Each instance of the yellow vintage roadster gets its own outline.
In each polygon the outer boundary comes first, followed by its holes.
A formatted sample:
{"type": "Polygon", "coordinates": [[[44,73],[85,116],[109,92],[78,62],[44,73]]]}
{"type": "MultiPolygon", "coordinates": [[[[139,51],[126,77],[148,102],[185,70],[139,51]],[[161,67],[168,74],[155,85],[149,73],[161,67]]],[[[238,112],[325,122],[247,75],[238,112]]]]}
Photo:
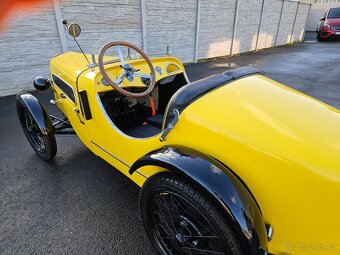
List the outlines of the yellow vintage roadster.
{"type": "MultiPolygon", "coordinates": [[[[268,78],[256,68],[248,67],[231,70],[190,83],[180,60],[167,53],[162,56],[148,56],[138,47],[124,41],[110,41],[101,45],[100,51],[95,54],[69,52],[53,57],[50,62],[50,79],[38,77],[34,80],[34,86],[39,90],[54,89],[54,100],[50,101],[61,110],[66,118],[60,118],[47,114],[43,107],[33,95],[27,93],[17,94],[17,111],[24,133],[38,156],[44,160],[51,160],[57,152],[55,134],[77,134],[83,143],[94,153],[109,163],[141,187],[140,198],[140,215],[147,234],[157,254],[178,255],[204,254],[208,255],[289,254],[340,254],[340,112],[324,103],[298,92],[268,78]]],[[[79,24],[63,22],[75,40],[80,33],[79,24]]]]}

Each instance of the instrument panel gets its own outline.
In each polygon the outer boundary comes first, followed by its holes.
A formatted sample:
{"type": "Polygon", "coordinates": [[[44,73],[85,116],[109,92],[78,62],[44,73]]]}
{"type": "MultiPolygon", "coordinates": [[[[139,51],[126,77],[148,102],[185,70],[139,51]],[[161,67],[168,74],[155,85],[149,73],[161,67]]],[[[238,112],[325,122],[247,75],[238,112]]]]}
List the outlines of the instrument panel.
{"type": "MultiPolygon", "coordinates": [[[[151,61],[155,70],[156,78],[156,82],[166,77],[184,72],[184,68],[181,62],[177,58],[173,57],[165,56],[167,57],[150,58],[151,61]]],[[[120,86],[125,89],[133,88],[142,89],[147,87],[150,83],[150,79],[146,77],[134,76],[124,78],[120,86]]],[[[134,69],[138,70],[137,74],[144,74],[148,76],[150,75],[150,69],[148,65],[144,59],[139,59],[137,60],[126,61],[126,63],[132,65],[134,69]]],[[[94,81],[96,86],[96,90],[98,93],[113,90],[113,89],[109,84],[102,76],[99,69],[94,81]]],[[[120,66],[120,62],[116,63],[108,64],[106,66],[106,71],[110,77],[113,81],[117,78],[122,74],[123,70],[120,66]]]]}

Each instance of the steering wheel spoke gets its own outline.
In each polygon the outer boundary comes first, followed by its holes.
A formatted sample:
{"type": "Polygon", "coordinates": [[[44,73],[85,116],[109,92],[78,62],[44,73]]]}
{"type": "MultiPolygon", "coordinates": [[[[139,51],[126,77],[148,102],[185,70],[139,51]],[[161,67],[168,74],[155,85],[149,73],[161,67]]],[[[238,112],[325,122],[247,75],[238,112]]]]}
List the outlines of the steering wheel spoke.
{"type": "Polygon", "coordinates": [[[119,77],[115,79],[114,83],[118,86],[120,85],[126,76],[126,72],[124,70],[123,72],[119,77]]]}
{"type": "Polygon", "coordinates": [[[123,68],[125,64],[124,59],[120,45],[118,45],[117,48],[118,54],[121,62],[121,66],[123,66],[123,68]]]}
{"type": "Polygon", "coordinates": [[[152,79],[152,76],[151,75],[136,73],[134,73],[133,76],[138,77],[146,78],[151,79],[152,79]]]}
{"type": "Polygon", "coordinates": [[[133,97],[143,97],[149,95],[155,87],[156,79],[155,71],[151,61],[145,53],[140,49],[138,47],[127,42],[119,41],[114,41],[106,44],[102,47],[99,53],[98,58],[98,63],[100,71],[104,79],[118,92],[126,96],[133,97]],[[106,71],[104,64],[104,56],[107,50],[116,46],[120,61],[120,65],[123,70],[122,74],[118,77],[113,80],[111,78],[106,71]],[[134,50],[143,57],[150,70],[150,74],[138,73],[140,69],[135,69],[129,62],[125,63],[124,58],[122,51],[121,46],[127,47],[128,49],[132,49],[134,50]],[[125,78],[131,79],[132,82],[134,77],[142,77],[140,78],[150,79],[150,84],[145,91],[136,93],[125,90],[121,85],[125,78]]]}

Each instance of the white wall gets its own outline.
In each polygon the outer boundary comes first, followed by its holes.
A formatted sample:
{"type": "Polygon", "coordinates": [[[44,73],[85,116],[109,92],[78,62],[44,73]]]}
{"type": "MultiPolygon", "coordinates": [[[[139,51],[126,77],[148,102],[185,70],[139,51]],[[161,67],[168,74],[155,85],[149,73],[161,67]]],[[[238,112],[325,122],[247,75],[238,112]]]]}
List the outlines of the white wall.
{"type": "Polygon", "coordinates": [[[244,1],[240,0],[239,4],[238,13],[238,17],[236,21],[236,28],[235,26],[236,31],[234,40],[233,51],[234,54],[255,50],[256,43],[257,39],[257,35],[259,27],[261,16],[261,9],[263,0],[252,0],[244,1]]]}
{"type": "MultiPolygon", "coordinates": [[[[311,0],[295,1],[289,0],[172,0],[103,0],[62,0],[60,11],[62,17],[70,22],[78,22],[82,28],[82,33],[78,40],[86,52],[92,52],[92,45],[100,38],[108,36],[114,40],[124,40],[129,41],[141,47],[144,36],[147,53],[164,53],[168,44],[172,52],[184,62],[193,62],[196,55],[198,60],[229,55],[231,51],[235,54],[303,40],[304,30],[311,0]],[[141,5],[145,1],[145,11],[143,15],[141,5]],[[145,21],[145,30],[142,29],[142,17],[145,21]],[[237,18],[235,23],[235,14],[237,18]]],[[[49,60],[53,55],[61,53],[61,41],[65,40],[69,50],[79,51],[74,42],[67,36],[59,36],[52,0],[48,4],[26,11],[18,11],[9,18],[0,36],[0,53],[5,61],[0,62],[0,96],[14,94],[26,89],[31,90],[33,78],[38,75],[49,76],[49,60]]]]}
{"type": "Polygon", "coordinates": [[[275,0],[266,0],[264,6],[264,11],[261,28],[260,30],[258,42],[258,49],[268,48],[274,46],[275,46],[275,42],[278,31],[279,24],[281,15],[281,12],[283,1],[275,0]]]}
{"type": "Polygon", "coordinates": [[[159,1],[161,0],[146,0],[146,23],[147,53],[165,53],[167,44],[171,47],[171,50],[185,62],[193,62],[195,41],[196,18],[197,0],[175,0],[171,1],[167,0],[159,1]]]}
{"type": "Polygon", "coordinates": [[[302,41],[305,31],[306,24],[308,17],[310,6],[309,4],[301,4],[300,2],[296,19],[294,33],[293,31],[293,36],[292,41],[302,41]]]}
{"type": "MultiPolygon", "coordinates": [[[[141,15],[140,0],[70,0],[62,1],[62,17],[70,22],[76,22],[82,27],[82,34],[77,39],[85,52],[92,52],[92,47],[97,40],[106,36],[110,37],[113,40],[126,40],[140,47],[141,45],[141,15]]],[[[71,38],[67,35],[68,44],[70,50],[77,51],[78,47],[71,38]]]]}
{"type": "Polygon", "coordinates": [[[2,56],[2,60],[0,63],[0,96],[4,96],[14,94],[26,88],[32,88],[32,84],[33,78],[37,75],[43,75],[48,76],[49,72],[49,59],[53,56],[61,52],[61,48],[56,28],[56,21],[54,15],[52,4],[48,4],[40,7],[36,7],[29,11],[17,11],[14,18],[8,20],[4,28],[0,33],[0,56],[2,56]]]}
{"type": "Polygon", "coordinates": [[[235,12],[236,2],[235,0],[202,0],[201,3],[200,26],[199,32],[198,59],[212,58],[220,56],[225,56],[230,54],[230,50],[232,39],[235,12]]]}

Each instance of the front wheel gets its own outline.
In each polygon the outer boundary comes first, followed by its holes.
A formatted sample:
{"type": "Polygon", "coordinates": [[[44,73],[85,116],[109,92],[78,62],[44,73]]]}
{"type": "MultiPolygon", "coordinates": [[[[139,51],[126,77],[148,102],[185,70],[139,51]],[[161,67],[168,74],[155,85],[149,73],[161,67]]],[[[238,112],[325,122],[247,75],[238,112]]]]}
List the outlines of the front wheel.
{"type": "Polygon", "coordinates": [[[56,154],[57,150],[57,146],[55,137],[53,134],[45,135],[41,134],[40,130],[28,108],[21,101],[17,101],[17,111],[19,119],[21,125],[25,135],[31,146],[39,157],[43,160],[48,161],[52,159],[56,154]]]}
{"type": "Polygon", "coordinates": [[[241,250],[240,246],[231,228],[213,204],[204,195],[199,189],[180,178],[174,175],[161,173],[151,177],[146,181],[142,188],[140,195],[140,208],[142,221],[147,234],[152,244],[159,255],[184,255],[188,254],[225,255],[240,255],[244,254],[241,250]]]}
{"type": "Polygon", "coordinates": [[[324,42],[325,40],[325,39],[321,37],[320,32],[318,32],[317,37],[317,41],[320,42],[324,42]]]}

